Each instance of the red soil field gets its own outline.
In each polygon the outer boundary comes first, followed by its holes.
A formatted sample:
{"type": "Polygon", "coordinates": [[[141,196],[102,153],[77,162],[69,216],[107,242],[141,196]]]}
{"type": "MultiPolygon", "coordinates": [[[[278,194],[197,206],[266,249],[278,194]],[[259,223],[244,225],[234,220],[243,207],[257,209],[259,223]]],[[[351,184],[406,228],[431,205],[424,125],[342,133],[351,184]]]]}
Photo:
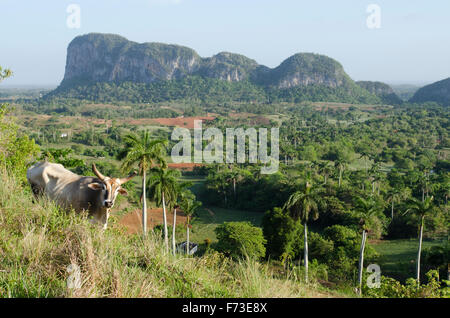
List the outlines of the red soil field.
{"type": "Polygon", "coordinates": [[[176,126],[190,129],[194,129],[194,120],[204,120],[202,121],[210,120],[214,120],[216,117],[208,116],[198,116],[196,117],[187,117],[165,118],[153,118],[133,119],[123,120],[127,123],[133,125],[141,125],[158,124],[168,126],[176,126]]]}
{"type": "MultiPolygon", "coordinates": [[[[134,234],[142,232],[142,210],[138,209],[126,214],[119,218],[119,224],[123,225],[126,229],[128,234],[134,234]]],[[[149,229],[159,224],[163,224],[163,208],[155,208],[153,209],[147,209],[147,226],[149,229]]],[[[181,210],[177,210],[176,224],[186,224],[187,219],[181,210]]],[[[167,221],[168,225],[173,225],[173,211],[166,210],[167,214],[167,221]]]]}

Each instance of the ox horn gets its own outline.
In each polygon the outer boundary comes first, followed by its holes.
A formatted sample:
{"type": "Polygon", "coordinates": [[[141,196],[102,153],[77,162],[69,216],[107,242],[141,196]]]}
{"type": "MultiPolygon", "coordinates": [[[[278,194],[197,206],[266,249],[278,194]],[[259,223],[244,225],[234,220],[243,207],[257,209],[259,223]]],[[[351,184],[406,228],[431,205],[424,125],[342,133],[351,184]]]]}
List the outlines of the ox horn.
{"type": "Polygon", "coordinates": [[[96,167],[95,163],[92,164],[92,169],[95,175],[102,181],[105,179],[105,176],[99,172],[97,168],[96,167]]]}
{"type": "Polygon", "coordinates": [[[123,184],[129,181],[138,174],[136,171],[133,171],[128,177],[122,178],[119,179],[120,184],[123,184]]]}

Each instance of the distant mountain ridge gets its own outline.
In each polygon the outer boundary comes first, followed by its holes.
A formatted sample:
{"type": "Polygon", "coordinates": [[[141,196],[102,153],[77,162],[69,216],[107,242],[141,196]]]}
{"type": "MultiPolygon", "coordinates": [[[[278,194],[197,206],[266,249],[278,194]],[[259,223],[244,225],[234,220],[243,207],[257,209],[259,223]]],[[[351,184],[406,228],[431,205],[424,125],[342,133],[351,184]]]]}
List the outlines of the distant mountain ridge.
{"type": "Polygon", "coordinates": [[[312,84],[318,84],[330,87],[338,87],[351,80],[337,61],[322,55],[310,53],[298,53],[285,60],[276,68],[270,69],[243,55],[226,52],[221,52],[211,57],[205,58],[200,57],[193,49],[177,45],[157,43],[135,43],[115,34],[102,34],[92,33],[76,37],[69,45],[65,74],[62,84],[73,82],[122,82],[129,81],[141,83],[151,83],[157,81],[179,79],[188,75],[198,75],[232,82],[246,80],[260,84],[264,84],[281,88],[287,88],[312,84]]]}
{"type": "Polygon", "coordinates": [[[372,81],[357,81],[356,84],[365,89],[371,93],[381,98],[384,103],[389,104],[397,105],[402,103],[402,100],[400,98],[388,84],[382,82],[372,81]]]}
{"type": "MultiPolygon", "coordinates": [[[[67,58],[64,77],[59,87],[48,96],[65,96],[85,98],[87,94],[94,99],[97,90],[104,94],[103,84],[92,90],[92,85],[100,83],[109,83],[122,87],[124,83],[152,85],[168,81],[192,82],[198,84],[199,80],[189,80],[189,78],[200,78],[211,85],[226,85],[218,81],[230,83],[246,83],[250,91],[261,91],[271,95],[268,99],[272,100],[274,95],[278,99],[296,101],[308,98],[313,100],[374,103],[385,103],[384,97],[368,91],[364,86],[359,86],[348,76],[339,62],[327,56],[311,53],[298,53],[288,58],[275,68],[270,68],[259,64],[254,60],[240,54],[221,52],[211,57],[201,58],[194,49],[178,45],[158,43],[136,43],[121,36],[112,34],[91,33],[74,38],[67,48],[67,58]]],[[[146,89],[140,86],[138,96],[146,89]]],[[[237,99],[247,95],[244,91],[237,99]]],[[[238,89],[245,91],[241,84],[238,89]]],[[[189,95],[187,91],[180,94],[189,95]]],[[[157,89],[163,89],[160,84],[157,89]]]]}
{"type": "Polygon", "coordinates": [[[427,85],[419,89],[409,101],[409,102],[413,103],[434,102],[441,104],[445,106],[450,106],[450,76],[449,78],[427,85]]]}

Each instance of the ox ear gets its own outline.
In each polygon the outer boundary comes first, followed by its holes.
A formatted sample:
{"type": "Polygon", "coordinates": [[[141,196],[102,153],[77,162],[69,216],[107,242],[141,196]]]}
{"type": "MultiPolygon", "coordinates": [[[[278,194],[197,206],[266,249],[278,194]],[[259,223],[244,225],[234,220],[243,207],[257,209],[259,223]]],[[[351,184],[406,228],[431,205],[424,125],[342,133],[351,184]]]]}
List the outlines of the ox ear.
{"type": "Polygon", "coordinates": [[[126,190],[122,188],[121,188],[117,191],[122,195],[127,196],[128,194],[127,190],[126,190]]]}
{"type": "Polygon", "coordinates": [[[98,183],[91,183],[87,185],[89,186],[88,187],[93,190],[102,190],[103,188],[102,184],[98,183]]]}

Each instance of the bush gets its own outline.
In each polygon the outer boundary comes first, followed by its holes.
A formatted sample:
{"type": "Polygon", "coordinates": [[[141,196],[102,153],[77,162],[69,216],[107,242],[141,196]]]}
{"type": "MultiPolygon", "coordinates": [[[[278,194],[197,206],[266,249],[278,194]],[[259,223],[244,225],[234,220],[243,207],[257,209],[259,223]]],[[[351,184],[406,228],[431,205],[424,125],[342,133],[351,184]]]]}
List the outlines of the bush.
{"type": "Polygon", "coordinates": [[[448,291],[446,288],[440,289],[439,276],[437,271],[432,270],[426,273],[427,279],[428,280],[427,284],[422,284],[418,286],[417,282],[414,278],[409,278],[404,285],[392,278],[381,276],[380,287],[378,288],[368,288],[364,283],[363,290],[363,294],[368,297],[385,298],[434,298],[444,296],[448,291]]]}
{"type": "Polygon", "coordinates": [[[426,269],[434,269],[438,270],[441,277],[446,277],[448,269],[448,264],[450,264],[450,242],[447,241],[444,245],[440,246],[434,246],[430,248],[423,251],[423,255],[424,265],[426,269]]]}
{"type": "MultiPolygon", "coordinates": [[[[325,239],[333,241],[334,249],[326,254],[328,260],[327,264],[330,269],[329,273],[330,279],[335,281],[346,282],[354,280],[356,276],[357,267],[359,256],[361,240],[360,235],[355,231],[347,227],[339,225],[335,225],[325,229],[323,235],[325,239]]],[[[365,256],[365,262],[372,262],[378,255],[374,249],[367,242],[364,254],[365,256]]]]}
{"type": "Polygon", "coordinates": [[[15,119],[10,116],[11,109],[6,106],[8,105],[0,104],[0,164],[4,166],[7,170],[12,172],[19,176],[21,181],[25,182],[25,173],[27,166],[38,153],[39,149],[34,140],[25,135],[19,133],[18,127],[14,122],[15,119]]]}
{"type": "Polygon", "coordinates": [[[254,226],[249,222],[226,222],[216,228],[215,232],[219,241],[216,245],[216,250],[234,258],[240,258],[246,256],[246,255],[252,258],[260,258],[264,257],[266,251],[265,247],[266,241],[263,236],[263,231],[259,228],[254,226]]]}
{"type": "Polygon", "coordinates": [[[272,210],[266,212],[263,218],[262,223],[264,237],[267,241],[266,250],[266,257],[271,257],[277,259],[289,257],[290,258],[294,258],[294,242],[300,237],[302,237],[303,227],[299,222],[295,222],[288,214],[283,212],[281,208],[275,208],[272,210]]]}

